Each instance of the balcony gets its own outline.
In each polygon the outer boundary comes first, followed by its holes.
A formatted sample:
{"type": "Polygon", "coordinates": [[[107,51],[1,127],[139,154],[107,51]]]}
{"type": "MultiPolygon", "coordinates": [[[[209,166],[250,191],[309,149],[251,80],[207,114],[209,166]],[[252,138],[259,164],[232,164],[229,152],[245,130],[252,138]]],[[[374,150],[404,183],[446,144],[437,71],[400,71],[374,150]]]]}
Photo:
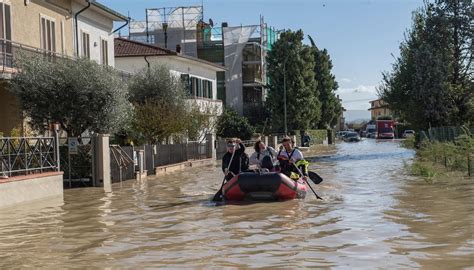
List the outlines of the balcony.
{"type": "Polygon", "coordinates": [[[194,97],[188,97],[186,100],[187,104],[190,105],[194,102],[194,103],[198,105],[202,112],[208,109],[209,109],[215,113],[215,115],[221,115],[223,111],[223,102],[220,100],[213,99],[200,97],[192,96],[194,97]]]}
{"type": "MultiPolygon", "coordinates": [[[[78,58],[73,57],[63,54],[34,47],[19,43],[9,40],[4,39],[0,39],[0,79],[10,79],[13,74],[17,72],[17,68],[15,67],[15,63],[21,55],[27,56],[42,56],[50,61],[54,62],[58,59],[67,59],[74,60],[78,58]]],[[[127,72],[116,69],[117,74],[122,80],[126,81],[130,78],[131,74],[127,72]]]]}

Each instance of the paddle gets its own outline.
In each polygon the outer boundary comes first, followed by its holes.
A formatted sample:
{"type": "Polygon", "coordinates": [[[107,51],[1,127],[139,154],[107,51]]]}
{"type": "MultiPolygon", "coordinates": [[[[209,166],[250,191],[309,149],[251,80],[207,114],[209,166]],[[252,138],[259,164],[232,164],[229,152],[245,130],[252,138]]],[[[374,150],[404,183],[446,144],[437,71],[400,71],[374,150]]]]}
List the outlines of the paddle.
{"type": "MultiPolygon", "coordinates": [[[[316,196],[317,199],[323,200],[315,191],[313,188],[306,179],[307,178],[303,177],[304,180],[310,188],[315,196],[316,196]]],[[[297,169],[300,175],[304,175],[303,174],[299,168],[295,165],[294,167],[297,169]]]]}
{"type": "Polygon", "coordinates": [[[318,184],[320,184],[323,180],[323,178],[319,176],[316,172],[310,171],[308,171],[309,178],[311,179],[313,183],[318,184]]]}
{"type": "MultiPolygon", "coordinates": [[[[212,201],[217,202],[221,202],[223,200],[222,189],[225,183],[226,177],[226,175],[225,175],[222,181],[221,187],[220,188],[216,194],[214,196],[212,200],[212,201]]],[[[236,151],[236,146],[234,146],[234,150],[231,157],[229,164],[226,171],[229,171],[231,165],[234,157],[234,155],[236,151]]]]}

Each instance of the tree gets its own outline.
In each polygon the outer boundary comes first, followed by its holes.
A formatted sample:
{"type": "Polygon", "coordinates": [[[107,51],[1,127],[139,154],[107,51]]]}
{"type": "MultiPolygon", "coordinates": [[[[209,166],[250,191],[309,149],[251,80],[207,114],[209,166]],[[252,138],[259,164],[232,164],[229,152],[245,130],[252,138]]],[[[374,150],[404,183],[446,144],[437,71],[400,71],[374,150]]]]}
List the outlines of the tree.
{"type": "Polygon", "coordinates": [[[281,33],[279,40],[273,45],[273,49],[269,53],[267,58],[268,68],[268,74],[270,82],[268,86],[269,90],[266,105],[270,111],[273,129],[276,131],[283,131],[284,125],[284,75],[286,72],[286,87],[288,130],[303,130],[308,129],[320,120],[320,111],[321,105],[318,99],[319,95],[315,79],[314,70],[315,65],[314,60],[314,50],[302,43],[304,35],[301,29],[296,32],[289,30],[281,33]]]}
{"type": "Polygon", "coordinates": [[[472,37],[473,29],[471,23],[473,19],[473,6],[471,0],[439,0],[434,3],[426,3],[423,8],[414,13],[413,25],[400,46],[400,55],[393,64],[391,73],[383,73],[383,79],[378,92],[386,102],[406,120],[418,129],[425,129],[431,126],[454,125],[461,125],[470,121],[470,112],[469,101],[473,98],[472,57],[472,37]]]}
{"type": "Polygon", "coordinates": [[[170,73],[169,69],[165,66],[155,66],[145,69],[139,72],[132,77],[129,84],[130,100],[134,107],[134,117],[131,125],[137,139],[143,138],[147,142],[152,144],[159,143],[173,135],[185,132],[187,122],[182,120],[185,119],[187,114],[185,100],[186,94],[182,82],[174,75],[170,73]]]}
{"type": "Polygon", "coordinates": [[[246,118],[241,116],[236,112],[232,109],[226,108],[222,114],[222,115],[218,117],[216,129],[217,136],[224,138],[229,138],[236,137],[245,140],[249,140],[253,134],[254,131],[252,127],[248,122],[246,118]]]}
{"type": "Polygon", "coordinates": [[[337,124],[342,111],[342,105],[335,92],[338,88],[338,84],[336,81],[335,77],[331,72],[333,66],[328,52],[326,49],[320,50],[316,45],[311,36],[308,36],[311,42],[314,53],[314,60],[315,64],[314,71],[317,88],[317,94],[319,94],[319,100],[321,103],[321,115],[320,120],[317,124],[318,129],[322,129],[331,128],[337,124]]]}
{"type": "Polygon", "coordinates": [[[187,122],[186,126],[188,139],[195,141],[202,139],[204,139],[206,134],[213,133],[215,129],[217,122],[217,116],[219,112],[219,108],[213,104],[207,103],[200,104],[195,100],[188,100],[189,106],[187,114],[187,122]]]}
{"type": "Polygon", "coordinates": [[[124,82],[120,80],[112,67],[100,65],[87,59],[79,59],[75,61],[67,59],[51,59],[39,56],[27,57],[23,55],[17,63],[18,72],[11,81],[13,91],[20,99],[23,111],[26,115],[30,125],[35,129],[41,132],[48,130],[50,124],[56,122],[60,124],[62,129],[66,131],[69,136],[79,136],[87,130],[93,132],[112,133],[123,127],[130,115],[131,107],[127,99],[127,93],[124,82]]]}

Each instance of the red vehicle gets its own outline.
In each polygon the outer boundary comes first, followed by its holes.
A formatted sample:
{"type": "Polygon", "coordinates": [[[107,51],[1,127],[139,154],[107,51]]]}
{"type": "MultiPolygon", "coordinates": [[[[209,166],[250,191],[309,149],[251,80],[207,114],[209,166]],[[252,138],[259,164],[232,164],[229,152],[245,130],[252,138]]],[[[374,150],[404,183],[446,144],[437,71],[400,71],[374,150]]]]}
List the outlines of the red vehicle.
{"type": "Polygon", "coordinates": [[[394,139],[395,135],[394,134],[395,121],[393,120],[376,120],[376,138],[379,139],[394,139]]]}

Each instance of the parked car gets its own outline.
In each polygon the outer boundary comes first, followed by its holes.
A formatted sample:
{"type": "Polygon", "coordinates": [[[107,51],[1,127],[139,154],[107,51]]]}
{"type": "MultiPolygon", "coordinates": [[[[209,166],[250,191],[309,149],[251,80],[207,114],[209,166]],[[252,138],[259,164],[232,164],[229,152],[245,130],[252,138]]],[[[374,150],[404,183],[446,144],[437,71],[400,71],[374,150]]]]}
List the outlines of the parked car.
{"type": "Polygon", "coordinates": [[[372,132],[367,134],[367,138],[374,138],[375,140],[376,136],[376,132],[372,132]]]}
{"type": "Polygon", "coordinates": [[[347,142],[359,142],[361,139],[358,133],[356,132],[348,132],[344,137],[344,141],[347,142]]]}
{"type": "Polygon", "coordinates": [[[340,131],[336,133],[336,136],[337,138],[342,140],[347,133],[347,131],[340,131]]]}
{"type": "Polygon", "coordinates": [[[415,131],[413,130],[405,130],[402,135],[403,138],[406,138],[411,137],[415,135],[415,131]]]}

